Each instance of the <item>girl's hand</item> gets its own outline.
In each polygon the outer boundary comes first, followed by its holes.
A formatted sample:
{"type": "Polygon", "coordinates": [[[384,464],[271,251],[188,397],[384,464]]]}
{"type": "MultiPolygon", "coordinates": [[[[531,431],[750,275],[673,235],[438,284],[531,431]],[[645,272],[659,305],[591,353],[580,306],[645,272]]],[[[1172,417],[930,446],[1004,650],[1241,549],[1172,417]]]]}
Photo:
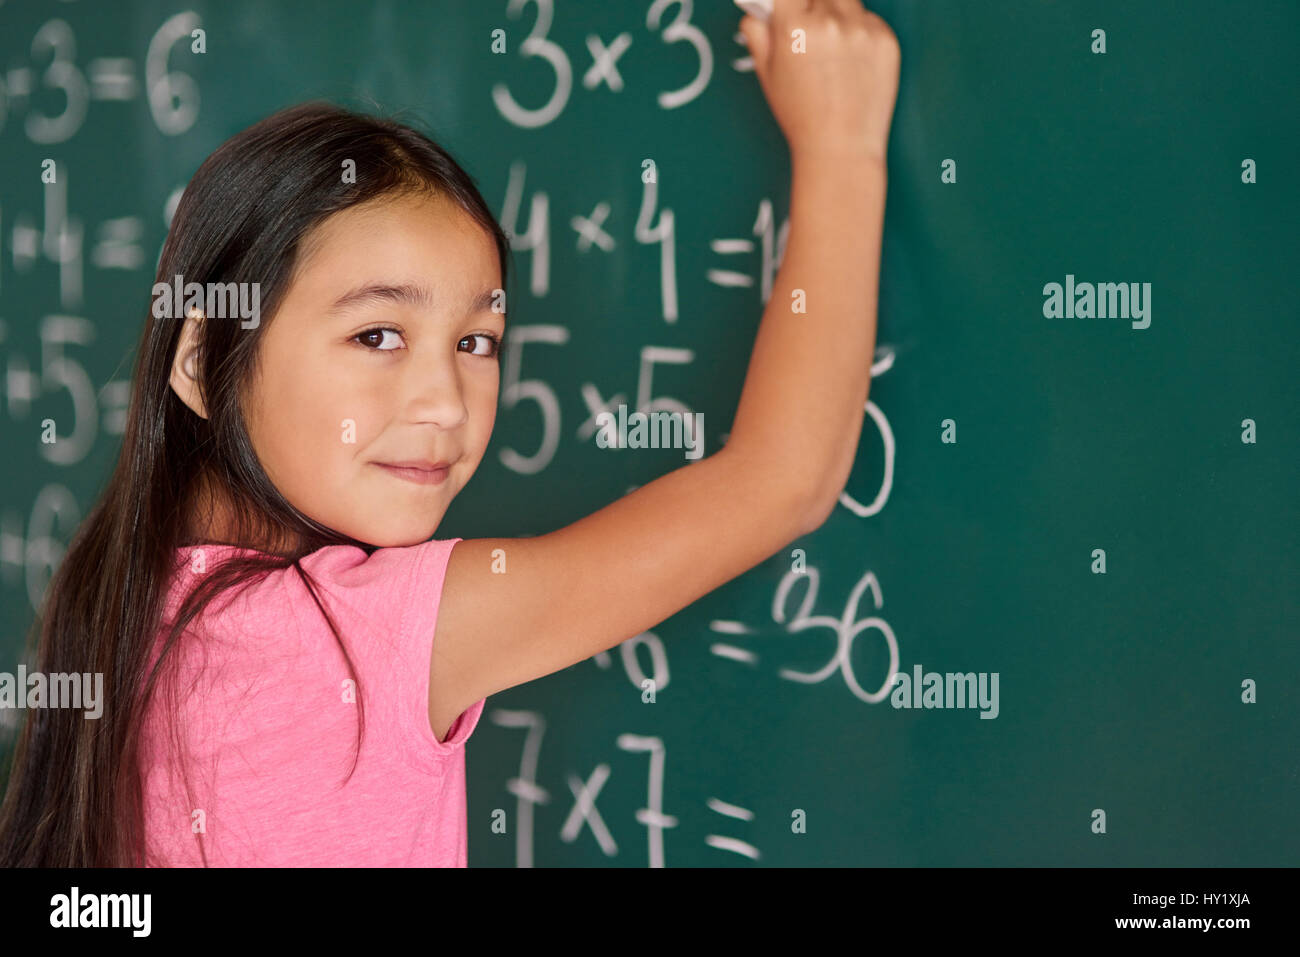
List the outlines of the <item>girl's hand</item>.
{"type": "Polygon", "coordinates": [[[772,15],[768,22],[746,14],[740,22],[763,92],[791,150],[792,162],[802,157],[824,157],[839,161],[870,160],[884,165],[891,121],[898,87],[900,51],[896,36],[884,20],[862,7],[860,0],[775,0],[772,15]]]}

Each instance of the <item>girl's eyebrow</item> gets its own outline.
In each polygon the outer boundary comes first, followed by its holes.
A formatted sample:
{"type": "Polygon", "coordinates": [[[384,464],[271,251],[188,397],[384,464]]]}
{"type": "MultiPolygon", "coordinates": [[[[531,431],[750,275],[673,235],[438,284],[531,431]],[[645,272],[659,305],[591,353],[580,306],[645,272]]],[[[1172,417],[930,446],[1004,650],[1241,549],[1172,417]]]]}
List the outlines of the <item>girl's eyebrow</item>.
{"type": "MultiPolygon", "coordinates": [[[[381,302],[412,305],[431,310],[436,300],[428,288],[417,284],[405,283],[398,284],[372,283],[355,288],[338,298],[326,311],[331,316],[341,314],[359,305],[381,302]]],[[[496,290],[486,290],[479,293],[469,304],[469,313],[477,313],[491,310],[496,298],[496,290]]]]}

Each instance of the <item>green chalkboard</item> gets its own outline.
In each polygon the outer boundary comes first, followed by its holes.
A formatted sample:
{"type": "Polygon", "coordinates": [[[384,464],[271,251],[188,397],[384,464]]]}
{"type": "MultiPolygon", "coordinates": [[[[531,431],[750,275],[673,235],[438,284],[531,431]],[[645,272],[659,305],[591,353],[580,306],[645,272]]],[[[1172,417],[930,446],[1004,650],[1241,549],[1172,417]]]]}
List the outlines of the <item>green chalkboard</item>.
{"type": "MultiPolygon", "coordinates": [[[[898,33],[904,58],[891,142],[877,357],[859,456],[838,508],[820,530],[618,649],[490,699],[468,749],[471,866],[1107,865],[1286,865],[1300,860],[1297,676],[1297,369],[1295,115],[1300,8],[1290,2],[1091,2],[891,0],[874,7],[898,33]],[[654,703],[643,701],[641,676],[658,680],[654,703]]],[[[0,670],[12,671],[50,570],[107,476],[117,452],[133,351],[171,209],[194,169],[226,138],[279,108],[312,98],[405,111],[463,163],[514,238],[509,359],[492,446],[437,537],[528,536],[562,527],[684,463],[681,450],[598,448],[593,414],[605,405],[665,403],[703,415],[705,455],[723,443],[787,231],[789,155],[749,69],[731,2],[217,2],[92,4],[0,4],[0,426],[6,467],[0,485],[0,670]],[[42,443],[42,421],[56,421],[59,442],[42,443]],[[44,159],[61,171],[56,185],[41,182],[44,159]]],[[[0,754],[8,764],[13,712],[0,714],[0,754]]]]}

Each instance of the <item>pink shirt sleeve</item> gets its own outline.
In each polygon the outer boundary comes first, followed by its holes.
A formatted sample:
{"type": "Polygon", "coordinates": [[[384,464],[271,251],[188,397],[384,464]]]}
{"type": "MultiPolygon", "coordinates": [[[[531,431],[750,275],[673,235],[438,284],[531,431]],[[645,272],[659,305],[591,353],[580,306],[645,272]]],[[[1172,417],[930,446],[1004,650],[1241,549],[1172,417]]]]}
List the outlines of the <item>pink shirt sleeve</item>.
{"type": "Polygon", "coordinates": [[[379,549],[365,561],[354,565],[341,564],[334,556],[316,566],[306,566],[313,574],[324,573],[332,592],[360,626],[367,621],[386,632],[402,636],[399,644],[386,650],[385,664],[400,712],[409,716],[409,721],[399,720],[409,744],[416,752],[451,753],[464,744],[476,726],[484,700],[467,709],[448,729],[447,740],[439,743],[427,718],[430,671],[436,626],[446,572],[452,550],[462,538],[450,538],[408,547],[379,549]]]}

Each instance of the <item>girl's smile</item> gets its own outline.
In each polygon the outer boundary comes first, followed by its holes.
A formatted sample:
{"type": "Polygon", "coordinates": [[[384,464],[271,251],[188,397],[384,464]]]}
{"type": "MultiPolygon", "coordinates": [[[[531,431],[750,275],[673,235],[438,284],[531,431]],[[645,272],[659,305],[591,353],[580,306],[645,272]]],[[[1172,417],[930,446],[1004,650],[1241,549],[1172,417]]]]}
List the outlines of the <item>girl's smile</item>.
{"type": "Polygon", "coordinates": [[[374,463],[400,479],[418,484],[429,485],[437,485],[443,483],[448,475],[450,465],[444,464],[436,468],[418,467],[404,467],[383,463],[374,463]]]}

